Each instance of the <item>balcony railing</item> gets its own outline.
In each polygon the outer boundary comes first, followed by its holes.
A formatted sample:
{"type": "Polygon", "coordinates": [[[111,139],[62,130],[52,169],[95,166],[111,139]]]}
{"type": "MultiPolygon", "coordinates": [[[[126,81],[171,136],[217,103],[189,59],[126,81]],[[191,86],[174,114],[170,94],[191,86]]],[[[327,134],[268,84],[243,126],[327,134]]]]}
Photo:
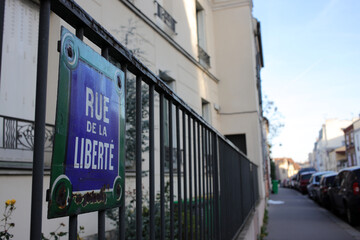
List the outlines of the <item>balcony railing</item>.
{"type": "MultiPolygon", "coordinates": [[[[0,135],[1,138],[0,143],[0,148],[7,149],[23,150],[27,150],[32,151],[34,147],[34,122],[26,120],[3,116],[0,115],[0,124],[2,125],[0,135]]],[[[53,144],[55,129],[54,125],[47,124],[45,130],[45,148],[44,148],[46,152],[52,152],[53,144]]]]}
{"type": "Polygon", "coordinates": [[[204,67],[209,68],[210,68],[210,56],[206,53],[204,49],[199,46],[198,47],[198,54],[200,65],[201,63],[204,67]]]}
{"type": "Polygon", "coordinates": [[[157,6],[157,10],[156,14],[165,24],[167,26],[175,33],[176,33],[175,28],[176,23],[177,23],[171,15],[157,2],[156,1],[157,6]]]}

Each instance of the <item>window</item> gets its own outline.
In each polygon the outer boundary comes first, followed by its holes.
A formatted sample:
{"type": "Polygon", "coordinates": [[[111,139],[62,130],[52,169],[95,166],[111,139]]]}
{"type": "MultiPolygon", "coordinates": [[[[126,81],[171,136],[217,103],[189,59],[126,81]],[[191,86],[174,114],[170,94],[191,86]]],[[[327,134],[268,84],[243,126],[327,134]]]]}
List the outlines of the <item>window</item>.
{"type": "Polygon", "coordinates": [[[2,37],[1,75],[0,102],[0,114],[2,115],[14,117],[26,120],[34,120],[36,83],[37,57],[37,50],[39,18],[39,13],[38,6],[34,3],[30,1],[25,1],[16,0],[12,1],[5,1],[5,6],[2,37]]]}
{"type": "MultiPolygon", "coordinates": [[[[34,128],[34,123],[36,83],[37,57],[38,30],[39,24],[39,8],[37,4],[31,1],[12,0],[10,1],[1,1],[0,6],[0,30],[1,34],[0,41],[0,103],[0,165],[4,165],[8,166],[8,162],[16,162],[16,167],[27,168],[31,168],[31,163],[33,158],[34,128]]],[[[50,166],[54,130],[54,126],[46,125],[45,140],[45,151],[44,155],[46,168],[50,166]]]]}
{"type": "Polygon", "coordinates": [[[196,2],[196,13],[197,27],[198,47],[198,51],[199,63],[205,67],[208,68],[210,67],[210,57],[207,53],[206,35],[205,26],[205,12],[203,8],[199,3],[200,2],[196,2]]]}
{"type": "Polygon", "coordinates": [[[209,123],[211,123],[211,114],[210,103],[207,101],[203,99],[202,100],[202,117],[209,123]]]}
{"type": "MultiPolygon", "coordinates": [[[[177,22],[175,20],[170,14],[166,9],[165,11],[166,5],[164,8],[163,6],[158,3],[160,2],[155,1],[156,5],[156,12],[155,14],[161,22],[160,21],[156,22],[161,26],[163,26],[163,29],[167,34],[172,35],[176,34],[176,30],[175,27],[177,22]]],[[[165,1],[166,4],[167,2],[168,7],[171,7],[171,1],[165,1]]]]}

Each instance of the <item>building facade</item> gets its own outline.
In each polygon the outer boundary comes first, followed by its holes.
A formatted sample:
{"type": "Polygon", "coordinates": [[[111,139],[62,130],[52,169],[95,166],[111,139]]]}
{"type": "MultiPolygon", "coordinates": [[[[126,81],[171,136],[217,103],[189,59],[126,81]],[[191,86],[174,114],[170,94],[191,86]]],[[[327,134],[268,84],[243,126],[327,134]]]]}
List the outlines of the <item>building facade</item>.
{"type": "Polygon", "coordinates": [[[281,183],[286,179],[287,179],[294,175],[300,170],[300,166],[291,158],[275,158],[274,160],[276,168],[276,175],[277,179],[281,181],[281,183]]]}
{"type": "Polygon", "coordinates": [[[313,157],[314,160],[313,165],[318,171],[325,171],[332,170],[337,163],[333,162],[335,158],[330,159],[329,154],[336,149],[341,148],[339,147],[345,146],[345,143],[342,129],[348,126],[352,121],[350,120],[346,120],[330,119],[325,121],[325,124],[323,124],[321,129],[319,132],[319,136],[314,146],[313,157]]]}
{"type": "Polygon", "coordinates": [[[355,120],[352,124],[343,129],[344,133],[346,151],[347,165],[348,166],[356,166],[360,165],[360,120],[355,120]]]}
{"type": "Polygon", "coordinates": [[[357,165],[360,165],[360,120],[356,120],[353,124],[354,128],[354,144],[356,160],[357,165]]]}
{"type": "MultiPolygon", "coordinates": [[[[221,133],[229,138],[259,169],[260,209],[265,209],[265,174],[268,157],[263,126],[260,71],[264,64],[262,53],[260,24],[252,15],[253,4],[251,0],[160,0],[154,1],[132,0],[78,0],[77,3],[149,68],[153,72],[159,76],[175,93],[221,133]]],[[[1,46],[0,113],[0,185],[2,194],[0,199],[2,203],[8,198],[18,198],[18,212],[24,212],[31,207],[29,201],[23,202],[19,199],[30,199],[33,138],[33,127],[35,107],[37,52],[39,16],[39,6],[37,1],[25,0],[6,0],[1,3],[4,11],[0,17],[3,19],[1,46]]],[[[47,125],[45,149],[45,168],[50,169],[55,119],[58,78],[59,55],[57,48],[61,25],[75,33],[75,30],[52,12],[50,21],[48,80],[46,106],[46,121],[47,125]]],[[[19,239],[27,238],[30,224],[28,215],[19,215],[13,218],[24,231],[19,232],[19,239]]],[[[88,221],[90,214],[84,214],[80,220],[84,223],[87,234],[96,233],[96,223],[88,221]]],[[[54,230],[62,219],[43,222],[45,233],[54,230]]],[[[127,185],[131,186],[133,180],[131,172],[135,165],[130,161],[125,164],[129,171],[127,185]]],[[[49,175],[44,180],[44,193],[48,187],[49,175]]],[[[100,53],[102,51],[85,39],[84,41],[100,53]]],[[[259,210],[258,217],[262,223],[263,211],[259,210]]],[[[46,219],[45,205],[42,219],[46,219]]]]}

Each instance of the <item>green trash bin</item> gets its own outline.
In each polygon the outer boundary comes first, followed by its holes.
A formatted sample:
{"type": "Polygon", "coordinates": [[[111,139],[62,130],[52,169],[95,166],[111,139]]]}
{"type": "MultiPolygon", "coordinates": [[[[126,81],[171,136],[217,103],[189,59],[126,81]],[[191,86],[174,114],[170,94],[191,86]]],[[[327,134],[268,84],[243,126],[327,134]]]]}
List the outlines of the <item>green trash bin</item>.
{"type": "Polygon", "coordinates": [[[278,180],[272,180],[272,191],[274,194],[278,194],[278,180]]]}

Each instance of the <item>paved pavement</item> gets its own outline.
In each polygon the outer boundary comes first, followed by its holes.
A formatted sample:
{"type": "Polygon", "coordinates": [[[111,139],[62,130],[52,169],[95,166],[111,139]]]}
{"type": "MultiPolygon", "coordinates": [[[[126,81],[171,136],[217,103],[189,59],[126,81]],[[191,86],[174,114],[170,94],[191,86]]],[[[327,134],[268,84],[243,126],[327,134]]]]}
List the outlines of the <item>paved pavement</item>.
{"type": "Polygon", "coordinates": [[[271,194],[268,204],[269,221],[268,222],[267,229],[268,235],[264,240],[337,240],[360,240],[360,232],[349,225],[341,219],[334,215],[311,200],[305,195],[303,195],[296,191],[291,189],[280,188],[278,194],[271,194]]]}

